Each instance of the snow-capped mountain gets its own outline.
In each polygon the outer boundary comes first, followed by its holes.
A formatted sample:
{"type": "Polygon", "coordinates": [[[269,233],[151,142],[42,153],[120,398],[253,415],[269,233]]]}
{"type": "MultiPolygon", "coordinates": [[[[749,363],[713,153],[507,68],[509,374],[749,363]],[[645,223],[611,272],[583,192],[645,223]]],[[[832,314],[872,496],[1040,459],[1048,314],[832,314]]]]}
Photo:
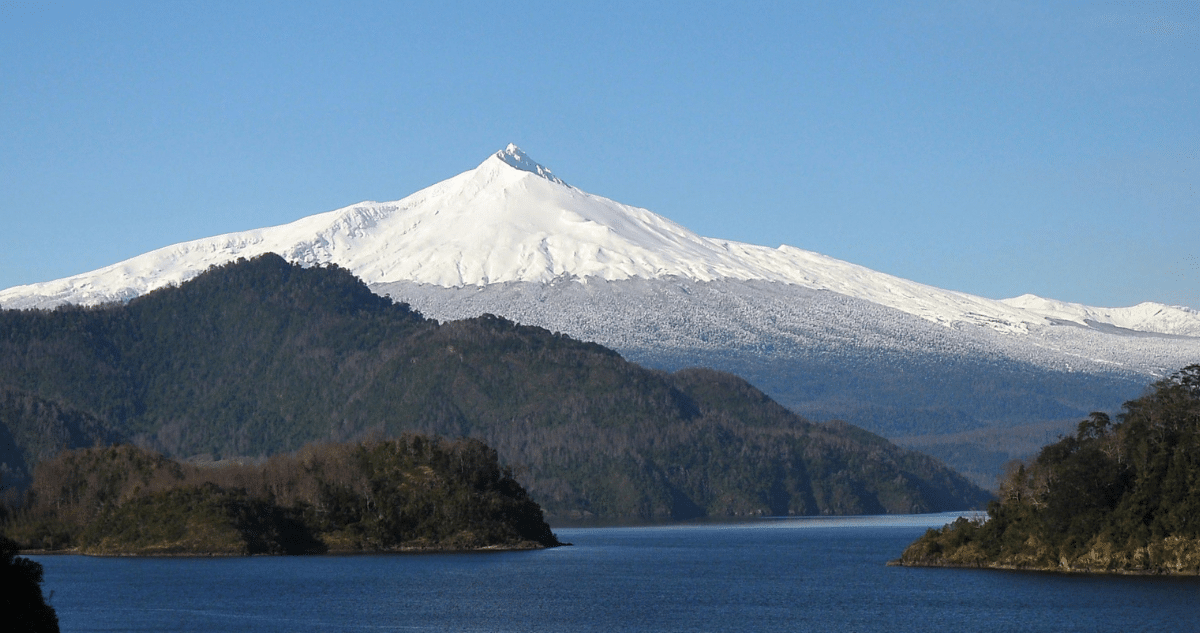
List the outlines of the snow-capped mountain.
{"type": "Polygon", "coordinates": [[[939,324],[972,323],[1006,331],[1023,331],[1063,319],[1085,325],[1097,323],[1142,331],[1200,336],[1200,312],[1152,303],[1125,310],[1090,308],[1028,297],[997,301],[927,286],[788,245],[775,248],[702,237],[659,215],[573,188],[512,144],[471,170],[394,202],[366,202],[301,219],[285,225],[217,236],[169,246],[89,273],[0,291],[0,308],[51,307],[62,303],[91,304],[126,300],[159,287],[184,282],[213,265],[272,251],[302,265],[338,264],[371,284],[405,281],[448,287],[477,286],[508,282],[548,282],[567,275],[580,281],[678,278],[704,282],[722,280],[761,280],[835,292],[897,309],[939,324]]]}
{"type": "Polygon", "coordinates": [[[303,265],[337,264],[359,276],[377,292],[405,301],[429,317],[445,320],[491,313],[610,346],[636,362],[665,369],[704,365],[740,374],[784,404],[816,419],[840,418],[931,453],[988,486],[1006,459],[1027,453],[1094,410],[1113,410],[1155,379],[1200,360],[1200,311],[1152,303],[1125,308],[1096,308],[1026,295],[1000,301],[935,288],[791,246],[767,247],[700,236],[659,215],[576,189],[511,145],[472,169],[394,202],[364,202],[283,225],[174,244],[87,274],[0,291],[1,308],[47,308],[66,303],[93,304],[126,300],[166,285],[183,283],[212,266],[271,252],[303,265]]]}

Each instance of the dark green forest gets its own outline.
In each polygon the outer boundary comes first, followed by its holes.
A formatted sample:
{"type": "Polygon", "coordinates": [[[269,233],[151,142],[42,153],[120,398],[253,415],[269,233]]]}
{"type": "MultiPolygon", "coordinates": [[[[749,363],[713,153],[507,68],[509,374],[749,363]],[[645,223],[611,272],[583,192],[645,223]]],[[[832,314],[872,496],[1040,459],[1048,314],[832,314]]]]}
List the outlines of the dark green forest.
{"type": "Polygon", "coordinates": [[[311,441],[347,442],[412,434],[478,438],[494,448],[537,502],[556,520],[686,519],[704,516],[929,512],[982,506],[991,496],[934,460],[842,423],[813,424],[790,412],[738,377],[699,368],[669,374],[645,369],[600,346],[492,316],[440,324],[372,292],[349,272],[336,267],[300,268],[273,254],[216,267],[179,287],[165,288],[116,306],[0,312],[0,450],[4,479],[15,491],[28,486],[33,467],[62,450],[125,442],[177,458],[265,457],[295,451],[311,441]]]}
{"type": "Polygon", "coordinates": [[[542,510],[498,463],[496,452],[477,440],[450,441],[406,434],[398,439],[349,444],[309,444],[295,454],[279,455],[258,464],[184,464],[129,445],[69,450],[38,464],[25,505],[9,517],[4,530],[25,549],[78,551],[85,554],[206,555],[299,554],[334,552],[548,547],[559,544],[544,520],[542,510]]]}
{"type": "Polygon", "coordinates": [[[1094,413],[1078,425],[1077,432],[1043,448],[1031,463],[1014,465],[1000,489],[1000,498],[989,505],[987,521],[979,522],[962,519],[940,530],[932,530],[904,551],[901,564],[994,567],[1065,571],[1129,573],[1200,574],[1200,365],[1192,365],[1154,384],[1145,396],[1125,403],[1115,423],[1104,413],[1094,413]]]}

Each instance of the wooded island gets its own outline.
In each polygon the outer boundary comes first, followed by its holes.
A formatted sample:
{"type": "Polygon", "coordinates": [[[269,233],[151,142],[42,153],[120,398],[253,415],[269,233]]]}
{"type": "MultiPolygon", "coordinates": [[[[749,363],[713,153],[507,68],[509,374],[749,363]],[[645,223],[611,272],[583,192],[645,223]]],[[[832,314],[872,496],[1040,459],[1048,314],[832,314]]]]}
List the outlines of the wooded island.
{"type": "Polygon", "coordinates": [[[25,505],[10,518],[4,531],[25,549],[104,555],[227,555],[499,549],[530,549],[560,545],[536,504],[497,461],[496,453],[477,439],[451,441],[409,434],[396,439],[349,444],[312,444],[291,455],[278,455],[258,464],[197,465],[178,462],[129,445],[70,450],[38,465],[25,505]]]}

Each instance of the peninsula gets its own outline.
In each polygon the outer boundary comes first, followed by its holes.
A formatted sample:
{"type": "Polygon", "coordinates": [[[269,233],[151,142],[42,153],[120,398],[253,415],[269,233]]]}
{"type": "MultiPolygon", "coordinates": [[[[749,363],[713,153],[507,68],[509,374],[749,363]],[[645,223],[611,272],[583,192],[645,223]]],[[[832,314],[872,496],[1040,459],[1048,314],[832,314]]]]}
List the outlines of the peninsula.
{"type": "Polygon", "coordinates": [[[1145,396],[1126,403],[1115,424],[1105,413],[1094,413],[1078,425],[1077,432],[1043,448],[1033,463],[1014,466],[1001,486],[999,499],[990,503],[986,521],[961,519],[939,530],[931,530],[907,548],[893,565],[966,567],[1096,573],[1200,575],[1200,365],[1192,365],[1154,384],[1145,396]]]}

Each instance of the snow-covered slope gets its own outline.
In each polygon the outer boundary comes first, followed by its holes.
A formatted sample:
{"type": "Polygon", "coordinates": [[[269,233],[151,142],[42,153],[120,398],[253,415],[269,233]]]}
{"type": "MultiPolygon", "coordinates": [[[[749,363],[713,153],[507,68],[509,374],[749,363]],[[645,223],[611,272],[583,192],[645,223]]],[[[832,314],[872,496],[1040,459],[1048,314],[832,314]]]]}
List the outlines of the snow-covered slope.
{"type": "Polygon", "coordinates": [[[565,276],[577,281],[679,278],[702,282],[721,280],[763,280],[829,291],[890,307],[945,326],[960,323],[984,325],[999,331],[1021,332],[1065,318],[1087,325],[1095,323],[1158,333],[1200,334],[1200,313],[1151,305],[1136,320],[1119,311],[1080,307],[1068,317],[1062,305],[1014,299],[1004,302],[938,289],[790,246],[774,248],[702,237],[661,216],[576,189],[511,145],[470,170],[395,202],[367,202],[304,218],[290,224],[218,236],[169,246],[98,270],[63,279],[0,290],[0,308],[50,307],[64,303],[91,304],[126,300],[162,286],[184,282],[213,265],[273,252],[304,265],[338,264],[371,284],[406,281],[449,287],[476,286],[507,282],[547,282],[565,276]]]}

